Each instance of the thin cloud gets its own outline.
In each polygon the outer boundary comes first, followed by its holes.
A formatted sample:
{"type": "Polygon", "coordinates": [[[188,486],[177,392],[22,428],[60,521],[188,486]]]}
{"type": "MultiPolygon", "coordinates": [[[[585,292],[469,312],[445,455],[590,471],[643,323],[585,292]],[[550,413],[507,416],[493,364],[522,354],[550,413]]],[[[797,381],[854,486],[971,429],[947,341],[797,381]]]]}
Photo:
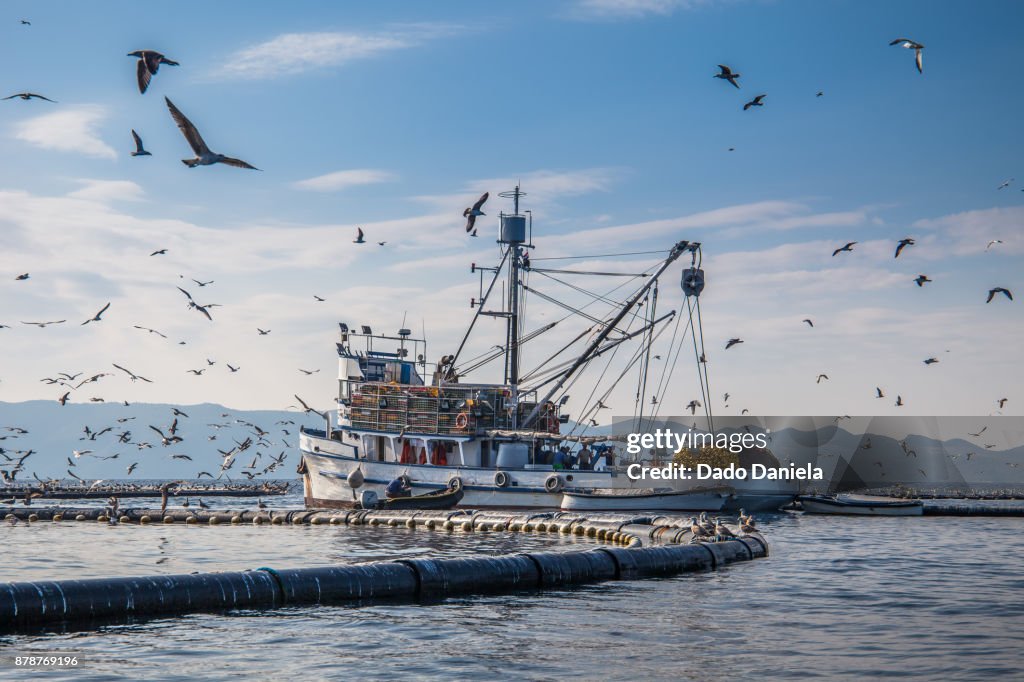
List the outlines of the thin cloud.
{"type": "Polygon", "coordinates": [[[113,148],[100,139],[97,129],[100,123],[107,118],[107,109],[97,105],[83,105],[77,107],[67,108],[25,120],[16,124],[14,137],[39,148],[82,154],[93,157],[114,159],[117,155],[113,148]]]}
{"type": "Polygon", "coordinates": [[[97,201],[103,203],[114,201],[138,201],[142,199],[144,194],[143,188],[133,181],[123,180],[78,179],[77,181],[83,187],[69,193],[68,197],[97,201]]]}
{"type": "Polygon", "coordinates": [[[648,16],[667,16],[681,9],[691,9],[708,4],[709,0],[578,0],[569,12],[574,18],[587,19],[636,19],[648,16]]]}
{"type": "Polygon", "coordinates": [[[299,189],[322,192],[330,192],[343,190],[351,187],[386,182],[394,180],[396,176],[392,173],[386,171],[369,169],[353,169],[333,172],[299,181],[293,183],[293,187],[299,189]]]}
{"type": "Polygon", "coordinates": [[[240,50],[228,56],[214,76],[252,79],[269,78],[326,68],[344,66],[350,62],[417,46],[426,41],[453,33],[458,27],[439,24],[414,24],[403,26],[393,31],[372,33],[344,32],[315,32],[282,34],[269,40],[240,50]]]}

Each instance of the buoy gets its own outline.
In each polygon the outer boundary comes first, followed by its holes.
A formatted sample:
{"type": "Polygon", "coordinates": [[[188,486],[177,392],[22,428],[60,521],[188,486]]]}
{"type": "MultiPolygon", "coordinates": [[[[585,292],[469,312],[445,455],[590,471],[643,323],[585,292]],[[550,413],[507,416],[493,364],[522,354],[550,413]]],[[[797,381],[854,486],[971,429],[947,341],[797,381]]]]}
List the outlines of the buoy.
{"type": "Polygon", "coordinates": [[[169,516],[164,516],[163,521],[166,524],[173,524],[175,521],[173,517],[168,515],[169,516]]]}
{"type": "Polygon", "coordinates": [[[499,522],[494,522],[491,527],[493,531],[503,531],[505,530],[505,526],[503,523],[499,522]]]}
{"type": "Polygon", "coordinates": [[[283,520],[281,516],[276,516],[271,518],[271,524],[274,525],[279,525],[283,524],[283,520]]]}
{"type": "Polygon", "coordinates": [[[97,522],[104,523],[109,522],[109,517],[101,514],[97,516],[97,522]]]}
{"type": "Polygon", "coordinates": [[[265,519],[264,518],[260,516],[255,516],[252,521],[254,525],[259,525],[263,524],[265,519]]]}
{"type": "Polygon", "coordinates": [[[425,524],[428,529],[433,530],[438,527],[437,526],[437,522],[433,519],[428,519],[425,524]]]}
{"type": "Polygon", "coordinates": [[[318,525],[322,523],[322,519],[319,517],[313,517],[310,521],[310,525],[318,525]]]}
{"type": "Polygon", "coordinates": [[[58,522],[63,520],[63,515],[59,513],[55,514],[54,514],[52,519],[54,522],[58,522]]]}
{"type": "Polygon", "coordinates": [[[538,532],[546,532],[547,530],[547,526],[544,522],[540,522],[534,525],[534,529],[538,532]]]}
{"type": "Polygon", "coordinates": [[[513,522],[508,525],[508,530],[514,532],[518,532],[522,530],[522,524],[513,522]]]}
{"type": "Polygon", "coordinates": [[[415,529],[416,527],[416,520],[411,518],[406,521],[406,527],[410,529],[415,529]]]}
{"type": "Polygon", "coordinates": [[[592,526],[586,527],[586,533],[587,537],[595,538],[600,530],[592,526]]]}
{"type": "Polygon", "coordinates": [[[397,527],[400,525],[400,521],[396,519],[392,519],[388,521],[388,526],[391,527],[397,527]]]}
{"type": "Polygon", "coordinates": [[[198,522],[198,518],[194,516],[189,516],[185,519],[186,524],[194,524],[198,522]]]}
{"type": "Polygon", "coordinates": [[[126,515],[123,515],[119,517],[119,522],[122,523],[128,523],[132,520],[126,515]]]}
{"type": "Polygon", "coordinates": [[[445,531],[451,531],[454,529],[455,525],[451,520],[446,520],[443,526],[445,531]]]}
{"type": "Polygon", "coordinates": [[[149,524],[152,520],[150,516],[148,515],[143,515],[139,520],[140,524],[149,524]]]}
{"type": "Polygon", "coordinates": [[[232,515],[230,522],[234,525],[241,524],[242,520],[241,516],[237,515],[233,516],[232,515]]]}
{"type": "Polygon", "coordinates": [[[331,525],[339,525],[342,523],[342,519],[338,517],[331,517],[330,522],[331,525]]]}
{"type": "Polygon", "coordinates": [[[9,513],[5,515],[5,520],[17,520],[15,515],[13,513],[9,513]]]}
{"type": "Polygon", "coordinates": [[[474,530],[473,521],[466,521],[462,523],[461,528],[464,532],[471,532],[474,530]]]}
{"type": "Polygon", "coordinates": [[[86,519],[85,515],[80,514],[75,517],[76,522],[77,521],[85,521],[86,519]]]}
{"type": "Polygon", "coordinates": [[[31,523],[32,522],[38,521],[38,515],[33,513],[29,515],[28,519],[31,523]]]}
{"type": "Polygon", "coordinates": [[[219,518],[215,516],[211,516],[209,519],[208,523],[211,525],[218,525],[220,522],[219,518]]]}
{"type": "Polygon", "coordinates": [[[293,525],[300,525],[304,523],[302,519],[297,516],[295,517],[294,517],[292,521],[293,525]]]}
{"type": "Polygon", "coordinates": [[[577,525],[573,530],[574,534],[578,536],[584,536],[588,530],[581,525],[577,525]]]}

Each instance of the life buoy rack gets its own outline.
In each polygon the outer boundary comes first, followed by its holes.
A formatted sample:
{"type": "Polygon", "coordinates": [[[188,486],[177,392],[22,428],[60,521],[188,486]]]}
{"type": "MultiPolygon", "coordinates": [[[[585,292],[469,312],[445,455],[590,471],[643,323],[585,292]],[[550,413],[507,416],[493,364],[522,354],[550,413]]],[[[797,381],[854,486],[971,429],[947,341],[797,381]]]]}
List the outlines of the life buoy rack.
{"type": "Polygon", "coordinates": [[[455,428],[458,430],[463,431],[467,430],[469,423],[469,416],[468,412],[460,412],[457,416],[455,422],[455,428]]]}
{"type": "Polygon", "coordinates": [[[502,488],[508,487],[510,485],[511,481],[510,477],[508,473],[504,471],[497,471],[494,476],[494,483],[497,487],[502,488]]]}
{"type": "Polygon", "coordinates": [[[544,485],[546,491],[550,493],[555,493],[561,491],[563,484],[562,478],[556,474],[552,474],[545,480],[544,485]]]}
{"type": "Polygon", "coordinates": [[[455,476],[448,480],[448,487],[450,490],[457,491],[462,490],[464,486],[462,479],[457,476],[455,476]]]}

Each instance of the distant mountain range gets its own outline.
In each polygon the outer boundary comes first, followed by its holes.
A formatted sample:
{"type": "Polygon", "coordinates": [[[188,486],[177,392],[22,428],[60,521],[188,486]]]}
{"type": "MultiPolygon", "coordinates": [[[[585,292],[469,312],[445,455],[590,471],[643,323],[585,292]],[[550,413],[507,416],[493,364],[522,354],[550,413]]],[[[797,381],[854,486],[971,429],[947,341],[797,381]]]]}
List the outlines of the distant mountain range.
{"type": "Polygon", "coordinates": [[[161,478],[195,478],[202,470],[218,476],[224,458],[217,450],[228,451],[251,437],[253,445],[235,456],[234,465],[224,474],[234,480],[247,478],[241,472],[256,459],[255,468],[247,470],[262,478],[292,478],[298,462],[297,451],[299,426],[323,428],[322,418],[295,411],[267,411],[233,410],[217,404],[178,405],[137,403],[126,406],[120,403],[68,404],[63,407],[54,401],[29,401],[17,403],[0,402],[0,470],[9,471],[25,451],[32,450],[16,480],[32,480],[33,471],[41,478],[69,478],[68,470],[86,480],[122,478],[156,479],[161,478]],[[183,440],[163,446],[159,435],[150,426],[160,429],[168,437],[175,418],[178,422],[176,435],[183,440]],[[260,473],[282,454],[285,461],[268,474],[260,473]],[[262,439],[250,423],[266,432],[262,439]],[[133,462],[138,464],[130,476],[126,471],[133,462]],[[171,455],[186,455],[192,459],[173,459],[171,455]],[[189,416],[174,416],[174,408],[189,416]],[[103,434],[91,438],[85,431],[86,426],[92,434],[103,434]],[[22,435],[12,428],[23,429],[28,432],[22,435]],[[88,454],[75,457],[74,450],[88,454]]]}

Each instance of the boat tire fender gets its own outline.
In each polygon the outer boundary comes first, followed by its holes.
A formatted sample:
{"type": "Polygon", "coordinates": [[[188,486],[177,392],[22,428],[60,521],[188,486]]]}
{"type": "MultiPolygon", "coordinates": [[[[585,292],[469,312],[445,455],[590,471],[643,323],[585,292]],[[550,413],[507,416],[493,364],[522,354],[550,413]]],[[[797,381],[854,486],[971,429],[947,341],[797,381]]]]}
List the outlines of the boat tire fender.
{"type": "Polygon", "coordinates": [[[550,493],[555,493],[561,491],[563,484],[562,478],[556,474],[552,474],[545,480],[544,485],[546,491],[550,493]]]}
{"type": "Polygon", "coordinates": [[[462,490],[464,486],[464,484],[461,477],[455,476],[448,480],[448,488],[455,491],[462,490]]]}
{"type": "Polygon", "coordinates": [[[494,476],[494,482],[497,487],[502,488],[508,487],[510,485],[511,481],[510,477],[508,473],[504,471],[497,471],[494,476]]]}

